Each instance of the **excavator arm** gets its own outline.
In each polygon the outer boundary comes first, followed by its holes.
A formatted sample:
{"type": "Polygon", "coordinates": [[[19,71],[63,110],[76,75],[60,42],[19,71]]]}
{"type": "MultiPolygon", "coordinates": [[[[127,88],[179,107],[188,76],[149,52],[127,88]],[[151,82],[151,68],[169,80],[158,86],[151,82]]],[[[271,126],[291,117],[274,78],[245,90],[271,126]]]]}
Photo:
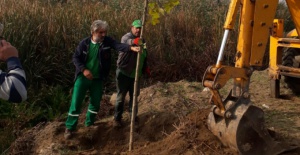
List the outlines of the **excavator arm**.
{"type": "MultiPolygon", "coordinates": [[[[210,89],[211,97],[209,102],[214,105],[208,117],[208,126],[212,133],[220,139],[224,145],[234,148],[241,154],[279,154],[292,148],[281,143],[275,142],[264,125],[264,114],[261,109],[253,105],[250,99],[249,87],[250,83],[250,78],[254,70],[262,66],[263,58],[275,15],[278,2],[278,0],[231,0],[231,1],[224,26],[225,30],[219,53],[218,59],[215,65],[209,66],[206,71],[203,78],[202,84],[210,89]],[[222,64],[225,46],[230,30],[234,29],[238,13],[239,13],[239,32],[235,58],[235,66],[227,66],[222,64]],[[224,100],[218,91],[231,79],[233,79],[233,87],[228,96],[224,100]]],[[[296,21],[296,27],[300,28],[299,15],[300,0],[287,0],[287,5],[290,11],[294,21],[296,21]]]]}

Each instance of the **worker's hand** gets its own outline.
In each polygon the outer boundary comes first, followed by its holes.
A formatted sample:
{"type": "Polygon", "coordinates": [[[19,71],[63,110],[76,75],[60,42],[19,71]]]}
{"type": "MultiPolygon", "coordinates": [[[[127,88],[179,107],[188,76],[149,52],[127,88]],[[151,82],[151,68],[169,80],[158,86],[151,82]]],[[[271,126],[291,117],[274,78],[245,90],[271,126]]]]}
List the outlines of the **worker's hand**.
{"type": "Polygon", "coordinates": [[[141,39],[138,37],[134,39],[132,44],[136,45],[140,45],[141,43],[141,39]]]}
{"type": "Polygon", "coordinates": [[[0,60],[5,61],[9,58],[12,57],[18,57],[18,50],[8,42],[4,40],[0,40],[0,60]]]}
{"type": "Polygon", "coordinates": [[[92,80],[93,79],[93,75],[92,74],[88,69],[84,69],[83,72],[83,74],[87,79],[92,80]]]}
{"type": "Polygon", "coordinates": [[[137,52],[140,52],[140,47],[138,46],[132,46],[130,47],[131,51],[137,52]]]}

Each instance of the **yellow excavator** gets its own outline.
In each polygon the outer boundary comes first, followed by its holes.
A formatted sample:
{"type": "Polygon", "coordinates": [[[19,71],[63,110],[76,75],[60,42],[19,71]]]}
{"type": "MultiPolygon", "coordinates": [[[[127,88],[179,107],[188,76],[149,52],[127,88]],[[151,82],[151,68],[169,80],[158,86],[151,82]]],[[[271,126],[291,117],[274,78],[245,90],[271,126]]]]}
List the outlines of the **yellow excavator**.
{"type": "MultiPolygon", "coordinates": [[[[270,38],[270,46],[269,75],[271,79],[271,96],[276,98],[280,98],[280,80],[282,75],[286,78],[284,80],[289,88],[296,94],[300,94],[300,68],[299,70],[300,64],[300,42],[298,34],[300,30],[299,26],[295,29],[290,32],[283,38],[283,19],[274,19],[273,26],[270,38]]],[[[300,21],[300,6],[298,6],[298,16],[296,20],[300,21]]]]}
{"type": "Polygon", "coordinates": [[[208,127],[213,134],[218,137],[223,144],[237,150],[240,154],[247,155],[271,155],[278,154],[296,148],[285,144],[275,141],[264,124],[264,114],[263,110],[253,104],[250,99],[249,87],[251,74],[263,65],[263,60],[268,41],[270,38],[269,71],[269,75],[271,78],[271,96],[275,97],[279,97],[279,81],[282,76],[295,78],[300,77],[299,63],[296,67],[292,65],[297,52],[300,47],[300,39],[297,37],[300,31],[300,0],[286,0],[286,6],[289,11],[295,26],[295,30],[289,35],[295,37],[283,38],[283,20],[279,19],[274,19],[279,1],[277,0],[231,0],[224,26],[225,30],[216,64],[208,67],[203,78],[202,85],[209,88],[211,94],[210,102],[213,106],[207,120],[208,127]],[[224,55],[224,51],[229,32],[234,29],[236,20],[239,16],[239,20],[238,31],[239,32],[235,58],[235,66],[227,66],[222,64],[224,55]],[[223,98],[219,91],[229,80],[233,80],[233,86],[227,97],[223,98]],[[289,57],[290,65],[285,65],[282,59],[286,59],[289,57]],[[286,56],[282,53],[288,53],[292,51],[292,56],[286,56]]]}

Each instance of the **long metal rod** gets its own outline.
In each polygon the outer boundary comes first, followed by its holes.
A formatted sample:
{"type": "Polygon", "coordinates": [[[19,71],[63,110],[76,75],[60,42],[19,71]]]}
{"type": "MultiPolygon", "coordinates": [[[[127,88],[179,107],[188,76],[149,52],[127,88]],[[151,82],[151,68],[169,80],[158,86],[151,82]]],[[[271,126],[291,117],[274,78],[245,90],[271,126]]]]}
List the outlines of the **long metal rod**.
{"type": "Polygon", "coordinates": [[[216,67],[220,67],[221,66],[221,62],[223,59],[225,46],[226,44],[229,32],[229,31],[227,28],[224,33],[224,34],[221,45],[219,52],[218,59],[217,60],[216,67]]]}

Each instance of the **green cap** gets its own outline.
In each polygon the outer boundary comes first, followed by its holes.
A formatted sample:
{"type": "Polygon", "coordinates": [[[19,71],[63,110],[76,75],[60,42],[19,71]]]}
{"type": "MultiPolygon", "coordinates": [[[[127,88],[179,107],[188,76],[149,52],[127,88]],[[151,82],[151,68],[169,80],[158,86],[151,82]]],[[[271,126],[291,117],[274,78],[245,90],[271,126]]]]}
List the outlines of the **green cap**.
{"type": "Polygon", "coordinates": [[[142,27],[142,23],[141,20],[134,20],[132,24],[132,26],[136,27],[137,28],[142,27]]]}

